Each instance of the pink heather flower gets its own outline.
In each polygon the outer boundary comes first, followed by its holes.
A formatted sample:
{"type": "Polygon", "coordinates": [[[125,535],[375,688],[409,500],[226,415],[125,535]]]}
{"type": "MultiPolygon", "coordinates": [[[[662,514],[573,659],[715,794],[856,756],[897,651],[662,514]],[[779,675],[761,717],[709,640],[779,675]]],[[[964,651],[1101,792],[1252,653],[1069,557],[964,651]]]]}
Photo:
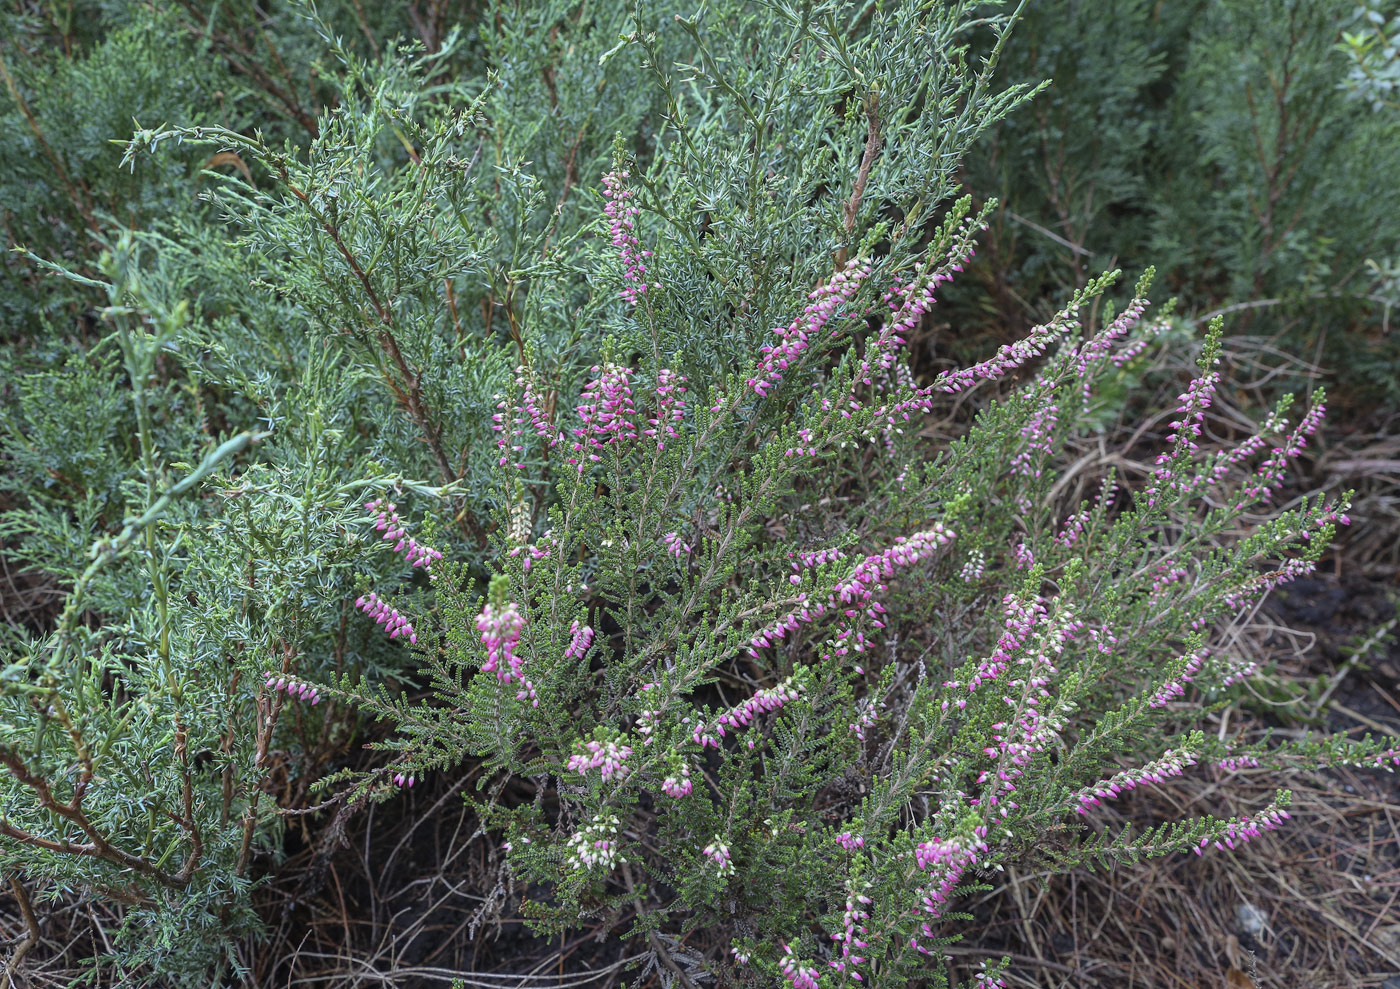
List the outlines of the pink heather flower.
{"type": "Polygon", "coordinates": [[[1222,758],[1216,764],[1221,769],[1228,772],[1237,772],[1247,768],[1254,768],[1260,765],[1258,759],[1250,755],[1239,755],[1222,758]]]}
{"type": "Polygon", "coordinates": [[[691,552],[692,546],[683,542],[681,536],[675,532],[669,532],[663,535],[662,539],[667,551],[674,557],[679,558],[691,552]]]}
{"type": "Polygon", "coordinates": [[[1313,396],[1313,405],[1306,413],[1296,429],[1286,438],[1283,446],[1274,449],[1268,459],[1261,465],[1256,474],[1242,489],[1240,497],[1250,500],[1268,500],[1274,491],[1281,486],[1287,464],[1298,457],[1306,446],[1308,438],[1315,432],[1325,414],[1324,393],[1319,389],[1313,396]]]}
{"type": "Polygon", "coordinates": [[[393,778],[395,785],[401,788],[410,788],[416,783],[416,778],[412,775],[406,775],[402,773],[396,773],[393,778]]]}
{"type": "Polygon", "coordinates": [[[396,506],[381,498],[365,503],[364,508],[376,513],[376,529],[383,532],[382,540],[394,542],[393,550],[397,553],[402,553],[411,566],[429,568],[433,562],[442,559],[442,554],[436,550],[421,544],[408,534],[401,518],[396,511],[396,506]]]}
{"type": "Polygon", "coordinates": [[[611,740],[604,741],[590,740],[576,744],[580,751],[570,756],[566,767],[568,771],[583,774],[594,768],[601,768],[601,779],[606,782],[615,776],[620,782],[626,779],[633,769],[627,763],[633,752],[631,746],[611,740]]]}
{"type": "Polygon", "coordinates": [[[594,630],[587,626],[583,626],[575,619],[570,625],[570,641],[564,652],[564,659],[582,659],[590,649],[594,638],[594,630]]]}
{"type": "MultiPolygon", "coordinates": [[[[1016,652],[1031,642],[1033,633],[1048,613],[1044,597],[1036,596],[1024,601],[1011,593],[1003,598],[1004,629],[990,656],[983,660],[966,684],[968,692],[974,692],[984,683],[997,680],[1009,667],[1016,652]]],[[[957,681],[945,681],[944,687],[958,687],[957,681]]],[[[949,701],[943,701],[943,709],[947,709],[949,701]]],[[[965,707],[965,702],[960,702],[959,707],[965,707]]]]}
{"type": "Polygon", "coordinates": [[[837,836],[836,840],[843,848],[849,851],[864,847],[864,840],[862,836],[853,834],[848,831],[837,836]]]}
{"type": "Polygon", "coordinates": [[[630,381],[632,370],[613,364],[592,367],[595,377],[585,385],[577,411],[583,426],[571,430],[577,441],[571,446],[576,456],[568,461],[577,465],[581,474],[584,468],[584,459],[595,462],[602,459],[598,451],[615,442],[637,439],[636,409],[633,403],[630,381]]]}
{"type": "Polygon", "coordinates": [[[628,861],[620,852],[617,834],[621,823],[615,815],[597,814],[587,825],[571,836],[567,843],[566,864],[576,871],[587,871],[599,866],[610,869],[619,864],[624,864],[628,861]]]}
{"type": "Polygon", "coordinates": [[[1392,748],[1380,752],[1360,762],[1354,763],[1355,765],[1380,768],[1393,773],[1392,766],[1400,766],[1400,749],[1392,748]]]}
{"type": "MultiPolygon", "coordinates": [[[[933,938],[937,936],[929,922],[941,917],[953,892],[966,869],[979,861],[979,855],[985,855],[989,850],[986,825],[978,825],[965,837],[957,836],[946,839],[933,838],[917,845],[914,852],[917,866],[928,875],[928,881],[916,890],[919,911],[931,918],[921,926],[924,937],[933,938]]],[[[919,948],[916,939],[910,943],[919,948]]]]}
{"type": "Polygon", "coordinates": [[[1204,662],[1210,655],[1210,649],[1204,648],[1179,658],[1178,662],[1183,664],[1180,672],[1158,687],[1149,701],[1149,706],[1154,708],[1163,707],[1171,701],[1185,694],[1184,684],[1189,683],[1200,670],[1204,662]]]}
{"type": "Polygon", "coordinates": [[[1162,757],[1136,769],[1125,770],[1107,779],[1080,790],[1073,797],[1070,806],[1080,814],[1088,813],[1089,808],[1100,804],[1102,799],[1117,798],[1121,793],[1147,783],[1162,784],[1169,778],[1182,775],[1185,768],[1196,764],[1194,752],[1184,748],[1179,750],[1168,750],[1162,757]]]}
{"type": "Polygon", "coordinates": [[[1026,440],[1027,446],[1013,458],[1009,470],[1010,474],[1020,474],[1030,477],[1040,477],[1042,472],[1038,463],[1041,456],[1049,456],[1053,451],[1050,440],[1058,420],[1058,407],[1052,403],[1046,403],[1034,412],[1020,431],[1020,435],[1026,440]]]}
{"type": "Polygon", "coordinates": [[[935,389],[950,394],[961,392],[981,380],[996,380],[1046,352],[1051,344],[1066,337],[1078,327],[1079,303],[1071,303],[1048,323],[1033,328],[1027,336],[1018,341],[1002,346],[991,359],[964,369],[942,372],[927,389],[922,390],[920,394],[925,394],[935,389]]]}
{"type": "Polygon", "coordinates": [[[1056,536],[1054,541],[1059,545],[1065,548],[1072,548],[1083,534],[1090,520],[1090,516],[1088,510],[1082,510],[1068,516],[1065,521],[1064,526],[1056,536]]]}
{"type": "Polygon", "coordinates": [[[517,546],[508,551],[507,556],[514,558],[525,554],[522,566],[525,572],[529,572],[536,561],[549,558],[553,544],[546,535],[539,543],[526,546],[517,546]]]}
{"type": "Polygon", "coordinates": [[[640,244],[635,234],[635,218],[640,211],[630,203],[635,193],[623,183],[631,174],[624,170],[606,173],[602,178],[607,200],[603,211],[608,219],[611,244],[616,248],[623,267],[623,277],[627,283],[619,294],[631,306],[635,306],[641,296],[651,289],[659,289],[660,283],[647,284],[647,267],[645,261],[652,256],[652,251],[640,250],[640,244]]]}
{"type": "Polygon", "coordinates": [[[968,558],[960,572],[960,578],[966,583],[974,583],[981,580],[985,572],[986,557],[981,550],[975,549],[969,552],[968,558]]]}
{"type": "MultiPolygon", "coordinates": [[[[884,296],[892,313],[871,340],[857,373],[858,382],[870,385],[874,374],[888,370],[894,365],[894,353],[906,342],[905,335],[914,330],[935,302],[934,294],[940,285],[952,281],[954,273],[961,272],[965,264],[975,255],[974,240],[976,233],[986,228],[974,218],[965,218],[947,238],[947,254],[931,271],[921,265],[908,282],[896,281],[895,286],[884,296]]],[[[884,409],[876,412],[877,418],[885,418],[890,427],[894,427],[894,417],[884,409]]]]}
{"type": "Polygon", "coordinates": [[[643,434],[656,440],[657,452],[664,451],[667,441],[679,438],[676,426],[684,418],[686,389],[684,385],[687,378],[669,369],[662,369],[658,374],[655,390],[657,404],[655,417],[648,419],[649,428],[643,430],[643,434]]]}
{"type": "Polygon", "coordinates": [[[1228,823],[1223,832],[1217,837],[1204,836],[1193,850],[1199,857],[1209,847],[1213,845],[1217,850],[1235,849],[1237,843],[1244,844],[1265,832],[1277,829],[1283,822],[1291,817],[1286,811],[1275,806],[1267,809],[1253,819],[1246,815],[1228,823]]]}
{"type": "Polygon", "coordinates": [[[789,366],[797,361],[814,339],[821,336],[832,319],[841,315],[841,309],[856,293],[871,270],[869,262],[862,259],[853,259],[827,283],[809,294],[810,305],[785,328],[775,328],[771,331],[779,338],[774,346],[764,346],[753,376],[745,384],[761,397],[766,397],[769,390],[779,384],[789,366]]]}
{"type": "Polygon", "coordinates": [[[804,591],[796,597],[801,606],[779,621],[760,630],[750,640],[750,655],[757,657],[758,650],[781,642],[787,634],[828,614],[844,617],[834,639],[836,656],[865,652],[866,644],[863,634],[856,632],[853,620],[860,616],[866,617],[878,627],[884,627],[879,616],[885,612],[874,595],[887,589],[884,581],[893,578],[898,569],[909,567],[930,556],[955,538],[955,533],[940,523],[934,523],[931,528],[908,537],[897,537],[894,544],[881,553],[868,556],[856,566],[848,577],[837,584],[823,601],[810,601],[804,591]]]}
{"type": "Polygon", "coordinates": [[[742,950],[737,946],[731,947],[731,953],[735,960],[736,964],[745,965],[750,961],[750,954],[746,951],[742,950]]]}
{"type": "MultiPolygon", "coordinates": [[[[504,466],[523,454],[523,440],[527,429],[545,440],[547,449],[553,448],[561,438],[546,410],[547,404],[540,398],[533,380],[527,376],[527,368],[523,365],[517,368],[516,385],[522,392],[518,403],[513,396],[496,395],[498,412],[492,416],[493,430],[501,434],[496,441],[501,454],[497,466],[504,466]]],[[[524,463],[518,462],[513,464],[517,470],[524,469],[524,463]]]]}
{"type": "Polygon", "coordinates": [[[1028,543],[1024,541],[1020,541],[1014,549],[1014,556],[1017,569],[1029,569],[1034,566],[1035,562],[1034,555],[1028,543]]]}
{"type": "MultiPolygon", "coordinates": [[[[831,967],[857,981],[863,981],[862,975],[853,969],[868,959],[855,953],[868,947],[867,939],[870,935],[863,922],[870,918],[865,908],[873,902],[864,892],[856,893],[849,886],[842,919],[842,930],[830,937],[841,944],[841,956],[828,962],[831,967]]],[[[863,888],[869,889],[868,882],[863,888]]]]}
{"type": "Polygon", "coordinates": [[[538,706],[535,686],[523,673],[524,659],[515,651],[525,622],[515,602],[508,602],[499,609],[490,603],[486,604],[476,623],[482,642],[487,647],[488,659],[482,666],[482,672],[494,672],[499,682],[507,684],[515,680],[522,684],[516,699],[529,699],[534,707],[538,706]]]}
{"type": "Polygon", "coordinates": [[[867,697],[863,703],[856,721],[848,725],[848,730],[862,741],[866,741],[866,733],[877,721],[880,708],[884,707],[884,702],[878,702],[872,697],[867,697]]]}
{"type": "Polygon", "coordinates": [[[804,668],[800,668],[798,673],[788,677],[774,687],[759,690],[746,700],[720,715],[716,719],[715,734],[711,734],[704,722],[697,723],[692,733],[693,740],[703,747],[719,747],[719,738],[723,738],[728,730],[738,731],[749,726],[758,715],[780,709],[788,703],[797,700],[805,690],[804,668]]]}
{"type": "Polygon", "coordinates": [[[661,785],[663,792],[674,799],[681,799],[689,795],[693,791],[688,766],[681,764],[679,769],[664,779],[661,785]]]}
{"type": "Polygon", "coordinates": [[[1178,396],[1180,403],[1177,410],[1179,418],[1169,424],[1170,432],[1167,442],[1170,448],[1158,456],[1155,470],[1145,492],[1147,506],[1153,506],[1163,493],[1174,490],[1186,492],[1191,488],[1192,482],[1176,475],[1173,462],[1179,457],[1195,453],[1199,447],[1195,441],[1201,437],[1206,411],[1211,405],[1216,386],[1221,378],[1219,372],[1209,371],[1192,380],[1186,392],[1178,396]]]}
{"type": "Polygon", "coordinates": [[[784,953],[779,963],[786,981],[795,989],[819,989],[818,970],[815,966],[805,964],[797,957],[790,944],[784,943],[781,946],[784,953]]]}
{"type": "Polygon", "coordinates": [[[383,626],[391,639],[405,636],[412,645],[417,643],[416,633],[408,618],[402,615],[374,593],[371,592],[355,600],[355,606],[377,621],[376,623],[383,626]]]}
{"type": "MultiPolygon", "coordinates": [[[[1125,337],[1138,322],[1149,304],[1147,298],[1135,297],[1125,309],[1110,324],[1081,346],[1073,356],[1076,377],[1082,382],[1082,409],[1087,412],[1090,406],[1093,375],[1090,368],[1093,362],[1109,358],[1119,367],[1139,354],[1147,346],[1147,338],[1143,337],[1133,341],[1121,351],[1109,357],[1115,344],[1125,337]]],[[[1160,324],[1152,324],[1147,328],[1155,335],[1161,332],[1160,324]]]]}
{"type": "Polygon", "coordinates": [[[987,785],[981,796],[968,800],[971,806],[985,805],[1004,818],[1019,806],[1011,797],[1016,791],[1016,783],[1036,756],[1059,742],[1059,734],[1067,721],[1068,709],[1063,703],[1048,711],[1046,702],[1052,699],[1047,689],[1051,677],[1058,672],[1055,663],[1069,641],[1085,627],[1062,602],[1056,612],[1037,627],[1034,637],[1020,648],[1020,657],[1016,662],[1020,675],[1006,683],[1001,700],[1009,709],[1008,719],[991,724],[991,744],[983,749],[984,754],[995,759],[995,763],[981,772],[976,782],[980,786],[987,785]]]}
{"type": "Polygon", "coordinates": [[[309,702],[313,707],[319,703],[319,690],[309,684],[288,679],[275,673],[268,673],[265,682],[265,687],[275,691],[285,691],[290,697],[309,702]]]}
{"type": "Polygon", "coordinates": [[[734,874],[735,868],[731,860],[728,846],[721,840],[720,836],[715,835],[710,843],[702,850],[702,854],[712,861],[720,875],[724,876],[734,874]]]}

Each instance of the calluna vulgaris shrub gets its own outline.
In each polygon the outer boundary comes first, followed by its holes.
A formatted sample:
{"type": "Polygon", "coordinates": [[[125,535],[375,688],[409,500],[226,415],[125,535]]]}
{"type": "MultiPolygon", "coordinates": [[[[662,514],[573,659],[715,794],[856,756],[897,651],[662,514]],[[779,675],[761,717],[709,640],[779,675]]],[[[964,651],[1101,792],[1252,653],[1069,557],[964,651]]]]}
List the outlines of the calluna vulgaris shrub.
{"type": "MultiPolygon", "coordinates": [[[[101,299],[102,342],[62,370],[34,376],[6,423],[34,464],[65,414],[86,430],[68,474],[129,438],[132,460],[88,496],[40,499],[4,516],[31,561],[70,583],[56,630],[18,643],[2,680],[0,862],[50,901],[90,892],[128,906],[110,966],[130,977],[200,985],[241,963],[229,940],[257,931],[248,889],[277,850],[283,812],[327,799],[338,813],[386,799],[470,759],[486,767],[470,800],[492,841],[492,863],[540,933],[602,923],[641,940],[668,978],[776,985],[947,983],[941,949],[959,932],[959,899],[1009,861],[1053,868],[1229,850],[1286,822],[1287,792],[1245,817],[1167,821],[1142,833],[1107,828],[1098,807],[1129,789],[1241,766],[1396,762],[1379,744],[1322,739],[1239,747],[1195,728],[1256,670],[1233,648],[1235,630],[1271,588],[1312,569],[1347,511],[1346,499],[1269,507],[1323,414],[1321,391],[1300,411],[1284,400],[1240,446],[1202,449],[1223,331],[1212,323],[1149,478],[1100,477],[1082,502],[1064,450],[1103,415],[1171,317],[1149,309],[1150,272],[1116,309],[1117,271],[1090,280],[1045,324],[973,366],[936,370],[908,344],[973,254],[988,213],[952,199],[960,159],[981,131],[1032,95],[990,81],[1010,19],[995,19],[987,52],[968,48],[977,4],[809,4],[599,13],[501,6],[472,50],[502,71],[455,81],[440,68],[463,49],[363,61],[327,33],[345,74],[341,99],[304,153],[222,126],[139,128],[127,156],[178,146],[237,156],[247,173],[206,177],[208,202],[228,226],[222,240],[134,231],[109,238],[99,273],[64,272],[101,299]],[[107,407],[98,419],[42,403],[44,381],[107,407]],[[379,720],[377,769],[352,770],[341,753],[379,720]],[[700,928],[728,953],[687,954],[678,940],[700,928]],[[217,395],[222,427],[191,396],[217,395]],[[186,454],[194,422],[211,438],[186,454]],[[87,559],[64,554],[96,532],[87,559]]],[[[989,957],[976,982],[997,985],[1002,962],[989,957]]]]}

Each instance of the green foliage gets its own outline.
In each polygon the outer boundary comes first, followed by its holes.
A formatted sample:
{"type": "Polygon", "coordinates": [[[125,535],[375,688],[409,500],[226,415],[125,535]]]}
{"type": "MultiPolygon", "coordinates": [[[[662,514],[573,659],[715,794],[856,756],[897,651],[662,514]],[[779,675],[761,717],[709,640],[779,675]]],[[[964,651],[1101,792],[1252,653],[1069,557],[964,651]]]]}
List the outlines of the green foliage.
{"type": "MultiPolygon", "coordinates": [[[[1011,79],[1054,82],[1030,110],[1003,123],[968,163],[967,183],[979,195],[997,192],[1006,208],[994,218],[983,282],[992,288],[996,316],[1014,323],[1042,317],[1054,292],[1080,285],[1098,266],[1162,264],[1165,281],[1188,311],[1200,312],[1247,300],[1235,332],[1284,335],[1288,350],[1301,355],[1320,354],[1329,372],[1369,396],[1393,402],[1400,357],[1386,328],[1396,297],[1385,267],[1400,251],[1393,217],[1400,209],[1395,186],[1374,179],[1400,169],[1400,118],[1351,98],[1368,66],[1381,81],[1387,60],[1383,29],[1347,0],[1298,0],[1171,4],[1125,1],[1033,6],[1008,48],[1003,68],[1011,79]],[[1353,67],[1334,48],[1345,29],[1353,67]]],[[[982,297],[963,297],[963,306],[983,305],[982,297]]]]}
{"type": "MultiPolygon", "coordinates": [[[[1166,749],[1225,759],[1190,727],[1247,671],[1227,650],[1197,657],[1247,603],[1317,560],[1344,506],[1310,500],[1241,533],[1240,511],[1260,504],[1307,435],[1283,401],[1264,431],[1287,454],[1197,452],[1188,426],[1178,426],[1155,475],[1125,498],[1066,499],[1063,450],[1080,435],[1121,426],[1145,350],[1182,339],[1181,324],[1143,319],[1150,271],[1120,314],[1106,301],[1119,273],[1063,277],[1042,257],[1015,277],[1070,301],[1027,338],[971,370],[921,380],[903,345],[937,291],[961,269],[993,209],[953,198],[979,136],[1023,118],[1035,85],[1004,85],[998,68],[1015,14],[976,3],[495,3],[448,13],[352,2],[320,8],[125,4],[9,12],[0,204],[18,250],[7,257],[0,532],[10,558],[60,589],[62,608],[10,629],[0,690],[0,865],[46,898],[93,894],[121,904],[124,923],[102,964],[127,979],[188,986],[249,980],[258,931],[249,892],[279,855],[283,818],[323,798],[353,810],[466,760],[485,765],[470,803],[532,895],[521,911],[549,934],[628,911],[661,965],[676,939],[700,930],[751,959],[743,972],[717,953],[694,963],[723,978],[777,978],[784,962],[828,956],[866,896],[869,984],[943,983],[905,944],[936,952],[960,916],[926,906],[965,894],[1003,860],[1126,862],[1228,837],[1245,822],[1168,822],[1144,835],[1095,833],[1072,812],[1125,754],[1160,760],[1166,749]],[[1024,367],[1025,378],[938,450],[918,434],[951,394],[1024,367]],[[536,797],[516,807],[500,796],[511,779],[536,797]],[[403,554],[428,544],[445,556],[413,567],[403,554]],[[1035,736],[1009,749],[1010,725],[1035,736]]],[[[1120,222],[1111,204],[1154,194],[1139,176],[1161,156],[1148,112],[1110,142],[1065,100],[1041,105],[1075,155],[1107,160],[1059,192],[1087,238],[1120,222]]],[[[1141,79],[1105,68],[1115,46],[1087,12],[1075,57],[1126,119],[1174,63],[1143,31],[1128,37],[1141,79]]],[[[1309,254],[1230,258],[1219,279],[1281,278],[1307,269],[1309,254]]],[[[1332,741],[1261,750],[1260,758],[1364,762],[1380,748],[1332,741]]],[[[1199,385],[1208,395],[1222,339],[1218,321],[1204,340],[1199,385]]],[[[1222,53],[1201,43],[1181,70],[1218,75],[1222,53]]]]}

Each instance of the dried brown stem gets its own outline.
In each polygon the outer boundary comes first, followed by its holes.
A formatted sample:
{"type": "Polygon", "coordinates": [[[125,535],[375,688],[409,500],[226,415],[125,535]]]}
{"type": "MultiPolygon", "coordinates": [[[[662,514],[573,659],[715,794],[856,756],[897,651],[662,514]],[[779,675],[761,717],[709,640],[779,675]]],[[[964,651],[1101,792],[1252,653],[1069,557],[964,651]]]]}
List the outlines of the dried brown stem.
{"type": "Polygon", "coordinates": [[[858,213],[861,206],[870,173],[881,146],[878,92],[873,91],[866,97],[865,108],[868,125],[868,132],[861,161],[858,168],[851,194],[844,207],[843,214],[843,224],[847,242],[837,252],[835,262],[838,269],[846,263],[850,239],[853,234],[858,213]]]}
{"type": "Polygon", "coordinates": [[[40,929],[27,891],[17,876],[9,876],[10,889],[18,904],[25,929],[25,934],[16,946],[8,962],[4,973],[5,981],[0,989],[17,989],[22,984],[19,980],[18,975],[22,961],[40,940],[40,929]]]}

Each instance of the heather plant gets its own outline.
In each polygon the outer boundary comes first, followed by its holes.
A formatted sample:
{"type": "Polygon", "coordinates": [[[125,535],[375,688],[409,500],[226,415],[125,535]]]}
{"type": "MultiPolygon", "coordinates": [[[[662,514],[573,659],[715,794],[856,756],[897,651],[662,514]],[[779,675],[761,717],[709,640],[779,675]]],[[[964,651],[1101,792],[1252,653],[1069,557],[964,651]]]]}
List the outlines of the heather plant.
{"type": "MultiPolygon", "coordinates": [[[[537,930],[553,934],[589,921],[643,940],[666,980],[942,982],[941,946],[960,932],[959,898],[1007,862],[1068,866],[1231,848],[1286,820],[1286,793],[1244,818],[1174,821],[1140,834],[1107,830],[1097,804],[1204,768],[1394,759],[1377,745],[1328,739],[1242,748],[1199,734],[1200,719],[1254,672],[1231,646],[1239,623],[1272,587],[1309,570],[1346,514],[1345,500],[1267,508],[1323,413],[1320,392],[1300,412],[1283,400],[1253,438],[1218,452],[1204,442],[1222,325],[1214,323],[1150,478],[1103,477],[1088,500],[1072,496],[1066,444],[1119,410],[1144,354],[1182,329],[1148,308],[1149,277],[1115,310],[1116,271],[1084,280],[1054,317],[976,364],[933,371],[907,345],[973,257],[991,211],[955,197],[961,161],[980,134],[1034,95],[994,77],[1014,17],[971,4],[813,3],[686,8],[510,4],[420,45],[355,47],[326,16],[304,20],[342,76],[303,145],[214,120],[136,121],[123,162],[240,162],[200,174],[201,205],[157,230],[93,230],[96,257],[81,264],[34,249],[27,263],[91,300],[95,341],[21,377],[2,417],[17,466],[56,482],[37,492],[8,479],[15,502],[0,519],[17,558],[65,584],[57,627],[13,633],[0,722],[0,866],[43,901],[90,894],[122,903],[124,925],[90,975],[195,985],[246,975],[256,924],[249,891],[277,855],[285,818],[330,814],[319,862],[350,815],[470,760],[486,768],[470,801],[492,843],[491,862],[537,930]],[[678,939],[703,929],[716,949],[701,957],[678,939]]],[[[977,981],[995,985],[1001,962],[989,958],[977,981]]]]}

